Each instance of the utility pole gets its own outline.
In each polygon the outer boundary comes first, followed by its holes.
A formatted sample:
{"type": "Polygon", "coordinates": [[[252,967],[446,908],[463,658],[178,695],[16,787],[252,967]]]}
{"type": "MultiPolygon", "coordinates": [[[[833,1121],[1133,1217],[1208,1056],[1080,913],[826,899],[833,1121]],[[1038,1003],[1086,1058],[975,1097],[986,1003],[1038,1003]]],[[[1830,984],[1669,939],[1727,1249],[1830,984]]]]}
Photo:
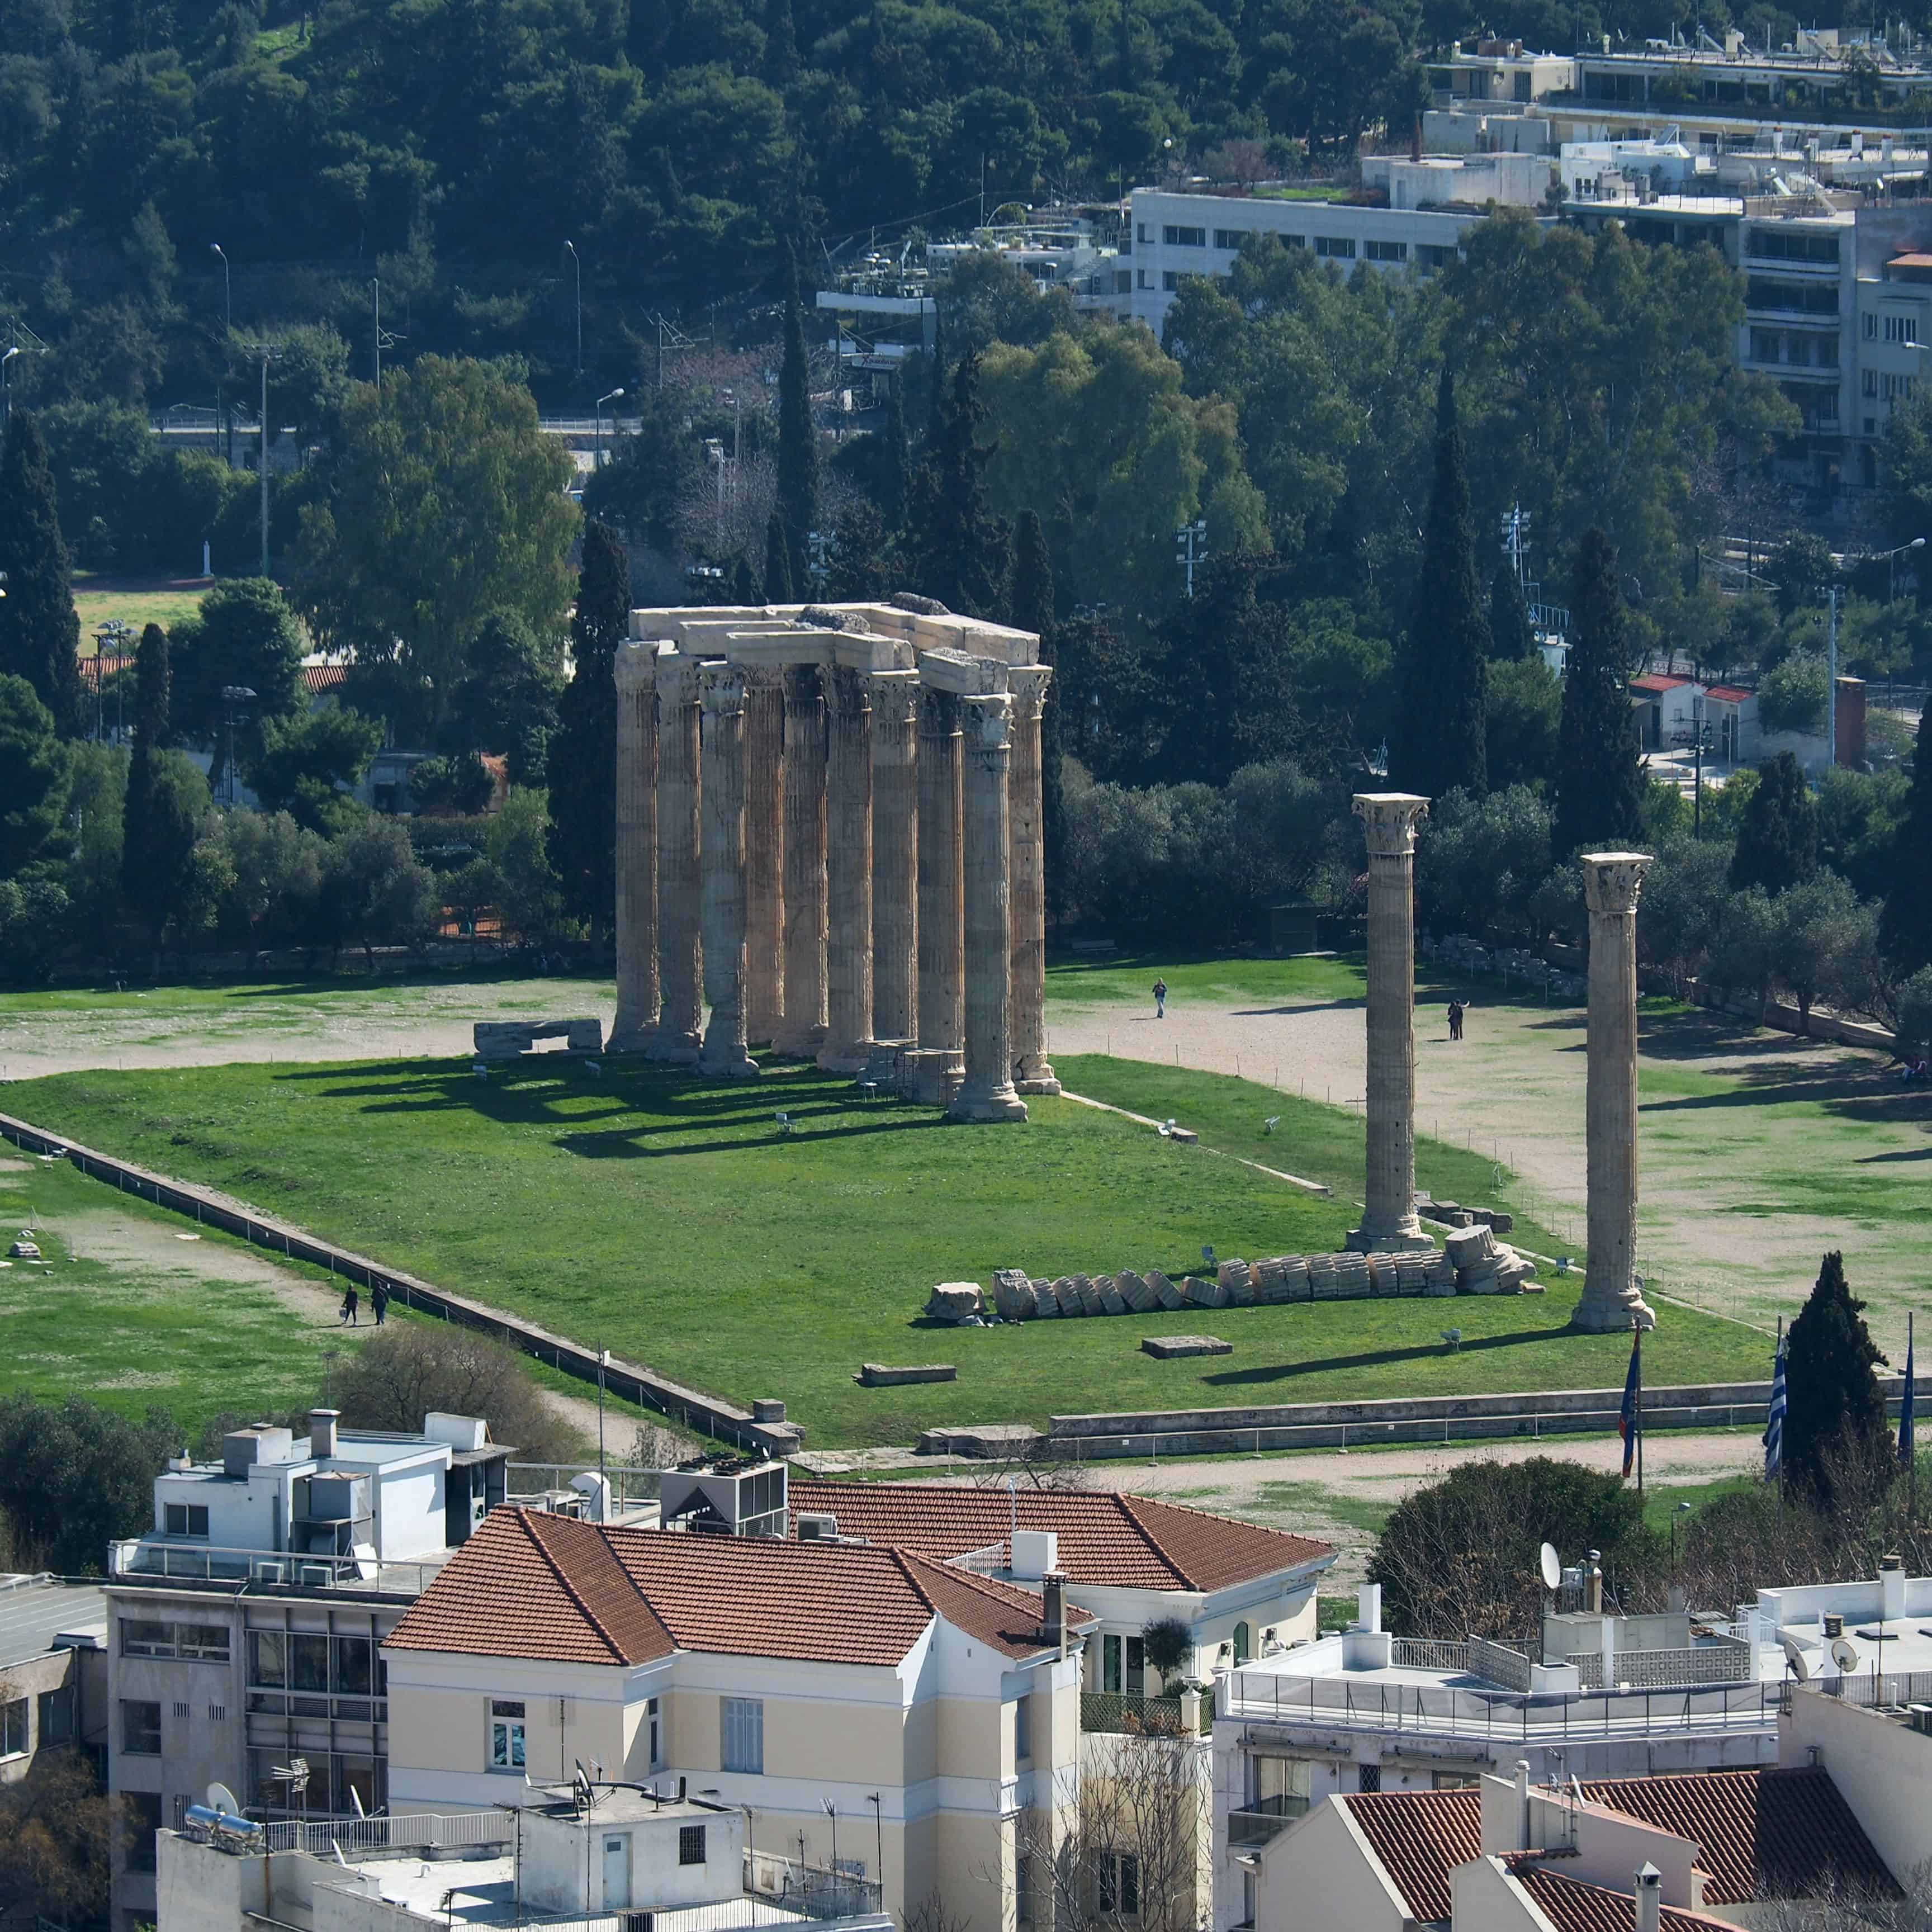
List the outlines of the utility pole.
{"type": "Polygon", "coordinates": [[[1198,519],[1176,532],[1177,557],[1184,568],[1185,594],[1190,600],[1194,594],[1194,579],[1197,563],[1204,561],[1208,554],[1206,520],[1198,519]]]}
{"type": "MultiPolygon", "coordinates": [[[[580,379],[583,370],[580,260],[572,242],[567,239],[563,244],[573,263],[574,292],[575,338],[574,374],[580,379]]],[[[661,349],[660,346],[660,385],[661,382],[661,349]]]]}
{"type": "Polygon", "coordinates": [[[1835,768],[1838,761],[1835,724],[1838,652],[1838,618],[1840,598],[1840,588],[1834,584],[1826,590],[1829,610],[1828,659],[1828,701],[1827,714],[1828,766],[1835,768]]]}
{"type": "Polygon", "coordinates": [[[232,469],[233,459],[232,424],[227,422],[224,412],[225,366],[228,344],[232,332],[232,284],[228,259],[220,244],[211,244],[212,250],[220,259],[224,274],[224,329],[218,366],[217,432],[222,445],[224,459],[232,469]]]}
{"type": "Polygon", "coordinates": [[[268,371],[273,351],[265,344],[261,351],[261,410],[258,464],[260,490],[260,574],[266,578],[269,574],[269,521],[268,371]]]}
{"type": "Polygon", "coordinates": [[[381,332],[380,303],[380,278],[372,278],[374,380],[380,396],[381,379],[381,332]]]}
{"type": "Polygon", "coordinates": [[[10,419],[10,372],[8,366],[12,360],[21,352],[16,342],[0,354],[0,430],[3,430],[10,419]]]}

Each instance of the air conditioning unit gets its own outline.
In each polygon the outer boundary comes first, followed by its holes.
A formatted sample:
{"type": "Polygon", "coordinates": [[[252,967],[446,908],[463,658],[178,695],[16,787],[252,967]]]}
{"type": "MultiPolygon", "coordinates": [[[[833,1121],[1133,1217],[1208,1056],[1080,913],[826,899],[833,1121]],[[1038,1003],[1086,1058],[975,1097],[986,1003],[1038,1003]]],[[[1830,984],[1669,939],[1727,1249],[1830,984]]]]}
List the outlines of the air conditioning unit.
{"type": "Polygon", "coordinates": [[[800,1512],[797,1520],[797,1539],[800,1541],[837,1541],[838,1534],[836,1516],[830,1513],[800,1512]]]}
{"type": "Polygon", "coordinates": [[[1922,1735],[1932,1736],[1932,1705],[1915,1703],[1908,1708],[1908,1720],[1911,1729],[1922,1735]]]}

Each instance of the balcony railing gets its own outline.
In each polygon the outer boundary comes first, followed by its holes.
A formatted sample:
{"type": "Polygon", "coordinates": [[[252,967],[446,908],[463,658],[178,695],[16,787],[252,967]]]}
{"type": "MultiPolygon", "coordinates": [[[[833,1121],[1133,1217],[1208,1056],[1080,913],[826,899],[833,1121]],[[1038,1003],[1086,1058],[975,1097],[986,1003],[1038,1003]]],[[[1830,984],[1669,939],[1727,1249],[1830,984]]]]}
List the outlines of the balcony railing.
{"type": "Polygon", "coordinates": [[[882,1911],[880,1882],[761,1850],[747,1849],[744,1856],[744,1889],[746,1898],[815,1921],[874,1916],[882,1911]]]}
{"type": "Polygon", "coordinates": [[[1251,1848],[1266,1844],[1289,1825],[1306,1813],[1312,1801],[1305,1795],[1284,1795],[1255,1800],[1229,1814],[1228,1840],[1231,1847],[1251,1848]]]}
{"type": "Polygon", "coordinates": [[[1206,1730],[1212,1727],[1214,1694],[1210,1690],[1172,1696],[1148,1696],[1138,1693],[1082,1692],[1081,1701],[1082,1729],[1091,1732],[1156,1736],[1178,1736],[1188,1730],[1206,1730]],[[1191,1714],[1184,1708],[1191,1699],[1196,1705],[1191,1714]]]}
{"type": "Polygon", "coordinates": [[[352,1557],[289,1551],[276,1552],[142,1538],[110,1543],[108,1550],[110,1581],[136,1582],[149,1580],[242,1582],[308,1590],[340,1590],[417,1597],[432,1582],[451,1552],[441,1552],[433,1560],[368,1562],[352,1557]]]}
{"type": "Polygon", "coordinates": [[[341,1816],[309,1820],[278,1820],[264,1825],[265,1848],[272,1852],[302,1851],[329,1860],[338,1850],[348,1860],[383,1856],[393,1852],[482,1847],[512,1840],[514,1822],[507,1812],[495,1810],[452,1814],[405,1814],[392,1816],[341,1816]]]}

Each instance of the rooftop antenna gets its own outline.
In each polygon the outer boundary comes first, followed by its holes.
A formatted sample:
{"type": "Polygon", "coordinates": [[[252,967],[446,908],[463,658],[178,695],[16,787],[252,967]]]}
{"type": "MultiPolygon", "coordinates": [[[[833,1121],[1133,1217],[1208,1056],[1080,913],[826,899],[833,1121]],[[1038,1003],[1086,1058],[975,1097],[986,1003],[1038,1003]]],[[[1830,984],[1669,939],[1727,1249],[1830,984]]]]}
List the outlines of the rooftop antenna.
{"type": "Polygon", "coordinates": [[[1810,1666],[1798,1641],[1786,1633],[1780,1636],[1780,1642],[1788,1671],[1793,1682],[1802,1684],[1809,1680],[1810,1666]]]}
{"type": "Polygon", "coordinates": [[[1562,1579],[1562,1568],[1559,1555],[1553,1544],[1546,1540],[1540,1545],[1539,1554],[1539,1574],[1546,1591],[1553,1595],[1560,1588],[1562,1579]]]}
{"type": "Polygon", "coordinates": [[[1850,1676],[1855,1672],[1860,1660],[1858,1648],[1848,1640],[1840,1636],[1832,1640],[1831,1646],[1831,1655],[1841,1676],[1850,1676]]]}

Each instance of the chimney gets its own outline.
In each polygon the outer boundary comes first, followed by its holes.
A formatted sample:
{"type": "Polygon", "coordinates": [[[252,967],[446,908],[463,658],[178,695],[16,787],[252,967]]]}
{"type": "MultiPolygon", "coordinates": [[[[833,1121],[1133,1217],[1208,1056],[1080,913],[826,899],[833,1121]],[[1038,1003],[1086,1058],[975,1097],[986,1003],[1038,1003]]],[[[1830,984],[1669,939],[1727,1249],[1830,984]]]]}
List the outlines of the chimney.
{"type": "Polygon", "coordinates": [[[1635,1874],[1634,1932],[1660,1932],[1661,1874],[1654,1865],[1647,1861],[1635,1874]]]}
{"type": "Polygon", "coordinates": [[[1418,111],[1413,116],[1410,158],[1412,162],[1420,162],[1423,158],[1424,140],[1423,119],[1421,113],[1418,111]]]}
{"type": "Polygon", "coordinates": [[[1358,1586],[1358,1621],[1360,1628],[1366,1633],[1379,1633],[1381,1630],[1382,1588],[1380,1584],[1365,1584],[1358,1586]]]}
{"type": "Polygon", "coordinates": [[[1587,1586],[1586,1608],[1591,1614],[1601,1615],[1603,1609],[1603,1576],[1600,1562],[1600,1552],[1593,1550],[1587,1552],[1587,1586]]]}
{"type": "Polygon", "coordinates": [[[1068,1651],[1065,1576],[1058,1573],[1050,1573],[1042,1579],[1042,1612],[1040,1640],[1042,1643],[1056,1646],[1059,1657],[1064,1659],[1068,1651]]]}
{"type": "Polygon", "coordinates": [[[331,1408],[319,1408],[311,1409],[309,1413],[310,1457],[316,1460],[334,1456],[337,1448],[337,1427],[340,1412],[331,1408]]]}
{"type": "Polygon", "coordinates": [[[1520,1759],[1516,1766],[1516,1788],[1517,1796],[1518,1828],[1516,1850],[1522,1852],[1534,1849],[1532,1838],[1530,1774],[1532,1768],[1528,1759],[1520,1759]]]}

